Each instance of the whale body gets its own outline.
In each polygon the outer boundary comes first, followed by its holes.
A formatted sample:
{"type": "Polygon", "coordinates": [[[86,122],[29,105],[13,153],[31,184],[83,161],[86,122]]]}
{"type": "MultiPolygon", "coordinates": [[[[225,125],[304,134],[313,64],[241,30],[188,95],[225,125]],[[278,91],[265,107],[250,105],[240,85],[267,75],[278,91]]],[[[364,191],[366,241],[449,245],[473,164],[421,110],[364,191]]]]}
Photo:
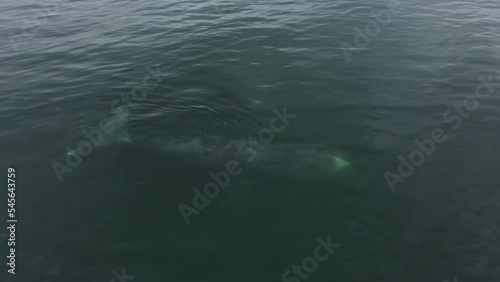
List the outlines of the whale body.
{"type": "MultiPolygon", "coordinates": [[[[126,124],[128,112],[122,108],[117,108],[111,120],[114,130],[104,137],[103,146],[111,146],[118,143],[124,144],[140,151],[145,150],[160,154],[166,154],[180,159],[184,162],[210,167],[225,166],[231,161],[235,161],[244,168],[260,172],[277,173],[298,176],[309,176],[330,175],[350,167],[350,163],[340,156],[339,152],[327,146],[312,144],[284,143],[271,142],[267,143],[255,139],[237,140],[212,135],[169,137],[135,136],[128,131],[126,124]]],[[[68,151],[67,155],[75,154],[75,151],[68,151]]]]}

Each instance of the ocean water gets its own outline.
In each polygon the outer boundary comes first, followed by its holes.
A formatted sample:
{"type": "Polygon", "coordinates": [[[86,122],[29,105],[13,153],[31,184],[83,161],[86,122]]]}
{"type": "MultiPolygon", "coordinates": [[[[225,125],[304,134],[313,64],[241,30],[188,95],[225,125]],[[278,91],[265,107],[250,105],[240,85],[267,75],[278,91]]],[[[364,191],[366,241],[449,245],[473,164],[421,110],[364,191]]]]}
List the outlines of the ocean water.
{"type": "Polygon", "coordinates": [[[0,117],[1,167],[6,176],[0,199],[0,281],[146,282],[345,281],[456,281],[492,282],[500,278],[499,174],[500,104],[500,4],[496,1],[260,1],[159,1],[73,0],[29,1],[2,2],[0,65],[0,117]],[[15,275],[8,272],[11,253],[8,204],[8,167],[15,169],[15,275]]]}

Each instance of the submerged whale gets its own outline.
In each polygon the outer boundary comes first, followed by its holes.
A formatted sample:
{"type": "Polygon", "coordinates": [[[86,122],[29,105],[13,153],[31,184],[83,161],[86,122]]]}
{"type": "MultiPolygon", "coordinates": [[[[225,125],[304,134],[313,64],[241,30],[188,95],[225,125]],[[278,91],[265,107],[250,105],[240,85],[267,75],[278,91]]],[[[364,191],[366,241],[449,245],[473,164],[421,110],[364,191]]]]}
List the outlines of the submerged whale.
{"type": "MultiPolygon", "coordinates": [[[[181,159],[183,163],[213,167],[226,166],[231,161],[236,162],[247,170],[252,170],[259,172],[279,173],[296,176],[307,176],[330,175],[350,167],[350,163],[343,158],[340,154],[328,146],[312,144],[284,143],[271,142],[267,144],[252,138],[245,140],[237,140],[211,135],[175,137],[167,137],[135,136],[128,131],[126,124],[128,112],[118,107],[111,119],[114,130],[103,137],[102,146],[111,146],[120,143],[140,151],[152,151],[159,154],[165,154],[181,159]]],[[[67,155],[75,155],[76,151],[67,151],[67,155]]]]}

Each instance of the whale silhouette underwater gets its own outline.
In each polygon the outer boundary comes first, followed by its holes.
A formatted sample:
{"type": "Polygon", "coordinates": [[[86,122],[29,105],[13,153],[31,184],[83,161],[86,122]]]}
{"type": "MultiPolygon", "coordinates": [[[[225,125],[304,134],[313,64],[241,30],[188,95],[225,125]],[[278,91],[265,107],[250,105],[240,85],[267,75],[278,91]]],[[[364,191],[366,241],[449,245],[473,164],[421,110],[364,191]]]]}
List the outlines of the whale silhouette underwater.
{"type": "MultiPolygon", "coordinates": [[[[335,150],[327,146],[314,144],[284,143],[271,142],[267,144],[251,139],[247,140],[239,139],[228,139],[221,136],[207,135],[192,137],[187,136],[171,137],[160,137],[134,136],[127,131],[126,124],[128,113],[118,109],[112,119],[115,130],[104,136],[104,141],[101,146],[112,146],[118,144],[130,146],[136,149],[161,154],[166,154],[181,159],[183,163],[187,163],[195,165],[203,165],[212,167],[219,166],[227,166],[229,162],[235,162],[239,165],[244,166],[246,170],[253,170],[257,172],[263,172],[283,174],[294,176],[323,176],[337,173],[351,167],[351,163],[345,159],[335,150]]],[[[74,154],[75,152],[68,151],[67,154],[74,154]]]]}

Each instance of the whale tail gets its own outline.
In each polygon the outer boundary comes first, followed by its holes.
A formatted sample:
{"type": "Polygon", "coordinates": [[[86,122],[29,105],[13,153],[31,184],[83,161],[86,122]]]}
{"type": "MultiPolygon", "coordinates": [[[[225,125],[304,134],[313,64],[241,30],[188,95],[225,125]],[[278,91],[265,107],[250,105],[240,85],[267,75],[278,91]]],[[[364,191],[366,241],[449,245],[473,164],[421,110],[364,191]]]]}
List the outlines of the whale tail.
{"type": "MultiPolygon", "coordinates": [[[[100,139],[100,142],[92,143],[97,147],[104,147],[116,144],[117,143],[127,143],[134,144],[128,132],[127,127],[127,118],[129,114],[128,108],[124,107],[119,107],[114,110],[112,115],[107,124],[105,124],[106,129],[105,133],[101,125],[95,130],[97,135],[102,137],[97,137],[97,139],[100,139]]],[[[74,156],[78,154],[75,150],[69,150],[66,152],[66,156],[74,156]]]]}
{"type": "Polygon", "coordinates": [[[104,134],[104,138],[102,145],[104,146],[116,143],[133,143],[133,142],[128,132],[127,123],[129,114],[130,114],[128,107],[124,106],[120,106],[115,109],[109,123],[109,127],[113,129],[108,134],[104,134]]]}
{"type": "MultiPolygon", "coordinates": [[[[128,108],[124,106],[120,106],[113,110],[113,114],[109,120],[105,125],[99,124],[96,130],[101,137],[101,141],[97,144],[93,143],[97,147],[103,147],[112,145],[118,143],[133,143],[133,142],[128,132],[127,123],[129,112],[128,108]],[[106,131],[101,127],[106,126],[106,131]]],[[[67,157],[78,154],[75,150],[71,150],[66,152],[67,157]]]]}

